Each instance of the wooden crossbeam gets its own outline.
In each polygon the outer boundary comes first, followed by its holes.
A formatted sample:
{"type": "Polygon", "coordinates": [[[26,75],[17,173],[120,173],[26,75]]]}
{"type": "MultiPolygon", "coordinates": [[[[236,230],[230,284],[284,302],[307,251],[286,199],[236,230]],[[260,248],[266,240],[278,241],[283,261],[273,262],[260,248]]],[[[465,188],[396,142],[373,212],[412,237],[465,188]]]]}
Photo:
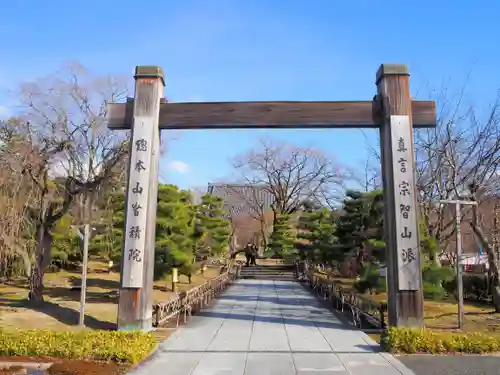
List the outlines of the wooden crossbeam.
{"type": "MultiPolygon", "coordinates": [[[[161,103],[159,125],[160,129],[226,129],[279,128],[371,128],[379,127],[383,120],[379,116],[381,104],[377,101],[325,101],[323,102],[212,102],[190,103],[161,103]]],[[[107,120],[109,128],[115,130],[130,129],[133,121],[133,100],[126,103],[117,103],[109,104],[107,120]]],[[[434,101],[412,101],[412,116],[414,128],[427,128],[436,126],[436,107],[434,101]]]]}

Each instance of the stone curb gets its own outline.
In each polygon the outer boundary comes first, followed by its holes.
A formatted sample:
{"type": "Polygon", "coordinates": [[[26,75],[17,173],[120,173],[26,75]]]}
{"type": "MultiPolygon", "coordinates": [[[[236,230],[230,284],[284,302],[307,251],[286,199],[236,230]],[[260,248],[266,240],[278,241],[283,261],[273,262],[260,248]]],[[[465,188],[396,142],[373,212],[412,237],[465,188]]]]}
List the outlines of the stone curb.
{"type": "Polygon", "coordinates": [[[381,352],[380,355],[395,367],[401,374],[406,375],[415,375],[415,373],[395,357],[392,354],[384,352],[381,352]]]}
{"type": "Polygon", "coordinates": [[[45,370],[49,368],[54,363],[50,362],[24,362],[16,361],[12,362],[4,361],[0,361],[0,369],[7,369],[11,367],[22,367],[27,369],[40,370],[45,370]]]}
{"type": "Polygon", "coordinates": [[[159,357],[161,351],[160,349],[160,345],[158,342],[155,347],[150,353],[144,360],[129,368],[125,375],[131,375],[139,372],[150,363],[154,362],[155,359],[159,357]]]}

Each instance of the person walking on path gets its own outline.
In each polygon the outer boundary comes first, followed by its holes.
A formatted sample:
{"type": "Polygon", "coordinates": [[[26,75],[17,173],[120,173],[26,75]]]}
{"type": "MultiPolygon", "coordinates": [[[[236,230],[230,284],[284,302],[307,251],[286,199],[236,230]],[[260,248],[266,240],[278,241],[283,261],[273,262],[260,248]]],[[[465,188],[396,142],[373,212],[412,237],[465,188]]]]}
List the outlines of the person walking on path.
{"type": "Polygon", "coordinates": [[[244,251],[245,251],[246,262],[246,266],[249,267],[252,262],[252,246],[249,242],[245,247],[244,251]]]}
{"type": "Polygon", "coordinates": [[[254,244],[252,244],[251,247],[252,254],[251,257],[251,265],[256,266],[256,260],[258,252],[257,246],[254,244]]]}

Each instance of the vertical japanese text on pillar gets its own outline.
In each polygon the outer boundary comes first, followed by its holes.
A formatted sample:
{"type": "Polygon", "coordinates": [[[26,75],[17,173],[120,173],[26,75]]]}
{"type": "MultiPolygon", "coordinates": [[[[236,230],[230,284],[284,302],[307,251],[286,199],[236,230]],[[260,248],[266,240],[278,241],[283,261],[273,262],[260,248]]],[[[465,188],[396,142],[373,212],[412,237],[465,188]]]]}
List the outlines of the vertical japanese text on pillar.
{"type": "Polygon", "coordinates": [[[416,203],[414,179],[414,164],[412,150],[412,136],[409,116],[391,116],[392,155],[393,161],[394,178],[396,219],[398,256],[399,290],[417,290],[420,288],[416,274],[420,269],[418,253],[418,241],[417,224],[415,206],[416,203]]]}
{"type": "Polygon", "coordinates": [[[127,196],[127,210],[126,225],[124,233],[125,239],[125,249],[123,261],[124,263],[122,282],[123,287],[140,287],[142,283],[143,264],[145,248],[147,214],[149,185],[150,175],[151,149],[153,134],[153,123],[151,119],[147,118],[135,118],[134,123],[132,145],[130,159],[129,184],[129,188],[127,196]]]}

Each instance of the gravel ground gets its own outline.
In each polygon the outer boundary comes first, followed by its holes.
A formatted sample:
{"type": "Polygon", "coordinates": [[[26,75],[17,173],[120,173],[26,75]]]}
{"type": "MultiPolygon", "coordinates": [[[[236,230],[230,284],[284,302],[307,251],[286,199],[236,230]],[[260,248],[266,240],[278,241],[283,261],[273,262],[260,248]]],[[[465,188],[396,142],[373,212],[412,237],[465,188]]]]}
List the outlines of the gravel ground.
{"type": "Polygon", "coordinates": [[[398,356],[396,357],[409,368],[414,371],[416,375],[500,375],[500,356],[442,356],[420,355],[398,356]]]}

